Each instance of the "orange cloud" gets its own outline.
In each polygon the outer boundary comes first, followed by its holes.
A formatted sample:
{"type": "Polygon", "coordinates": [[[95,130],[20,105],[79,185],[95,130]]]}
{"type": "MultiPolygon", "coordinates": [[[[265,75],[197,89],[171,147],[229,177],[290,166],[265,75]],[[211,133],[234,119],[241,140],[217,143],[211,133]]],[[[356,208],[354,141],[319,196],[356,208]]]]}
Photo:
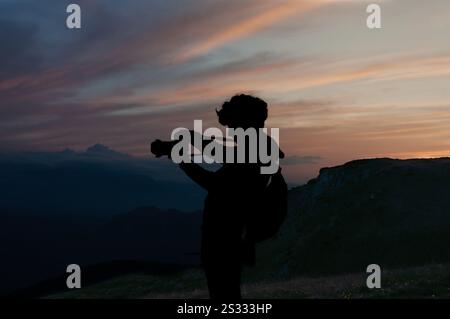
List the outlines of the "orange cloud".
{"type": "Polygon", "coordinates": [[[272,25],[294,15],[306,12],[322,5],[323,1],[298,0],[293,1],[285,1],[266,9],[261,13],[255,15],[255,16],[247,18],[245,20],[230,26],[210,36],[204,40],[197,43],[179,55],[176,59],[177,62],[183,62],[204,54],[218,47],[230,42],[247,36],[272,25]]]}
{"type": "MultiPolygon", "coordinates": [[[[450,54],[442,55],[418,56],[408,55],[373,57],[356,61],[326,61],[319,59],[310,63],[306,63],[301,59],[296,60],[290,59],[283,61],[270,60],[264,64],[243,66],[235,69],[203,76],[192,75],[176,84],[142,96],[135,96],[132,101],[140,104],[151,101],[159,105],[188,105],[200,101],[222,99],[236,93],[241,92],[245,93],[260,92],[270,95],[300,91],[323,86],[368,80],[375,81],[392,81],[402,79],[418,79],[446,75],[450,74],[450,54]]],[[[142,108],[143,114],[146,108],[142,108]]]]}

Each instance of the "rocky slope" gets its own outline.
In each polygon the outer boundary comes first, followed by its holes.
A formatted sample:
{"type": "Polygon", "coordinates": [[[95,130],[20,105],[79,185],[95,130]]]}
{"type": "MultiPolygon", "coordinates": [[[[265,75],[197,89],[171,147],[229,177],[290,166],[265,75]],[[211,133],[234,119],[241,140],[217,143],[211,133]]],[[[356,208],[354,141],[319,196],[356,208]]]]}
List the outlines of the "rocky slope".
{"type": "Polygon", "coordinates": [[[435,159],[397,160],[384,158],[353,161],[337,167],[321,169],[319,176],[303,186],[290,190],[290,212],[283,229],[278,237],[260,247],[261,263],[276,267],[278,276],[286,276],[302,273],[333,273],[363,270],[368,264],[375,263],[388,267],[397,266],[410,266],[450,260],[450,158],[435,159]]]}

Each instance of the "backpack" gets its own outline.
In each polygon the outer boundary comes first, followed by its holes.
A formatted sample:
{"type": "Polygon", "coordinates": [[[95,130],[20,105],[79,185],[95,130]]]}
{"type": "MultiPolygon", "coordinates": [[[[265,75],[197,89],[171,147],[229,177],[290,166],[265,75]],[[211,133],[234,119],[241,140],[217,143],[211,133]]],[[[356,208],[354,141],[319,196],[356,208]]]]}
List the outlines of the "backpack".
{"type": "Polygon", "coordinates": [[[268,239],[274,236],[278,232],[286,217],[287,213],[287,195],[288,189],[280,168],[275,174],[271,175],[269,182],[261,195],[261,200],[257,208],[250,212],[247,222],[246,229],[247,230],[246,237],[254,242],[260,242],[268,239]]]}

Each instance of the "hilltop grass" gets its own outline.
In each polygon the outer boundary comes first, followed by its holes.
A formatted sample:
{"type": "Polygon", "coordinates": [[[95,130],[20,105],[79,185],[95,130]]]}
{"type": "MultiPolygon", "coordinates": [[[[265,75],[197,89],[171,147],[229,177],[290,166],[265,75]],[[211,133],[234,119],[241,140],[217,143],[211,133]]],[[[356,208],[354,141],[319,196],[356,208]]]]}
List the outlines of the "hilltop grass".
{"type": "MultiPolygon", "coordinates": [[[[368,289],[365,284],[367,276],[364,272],[340,275],[317,277],[297,277],[285,280],[261,281],[246,281],[242,288],[244,298],[290,299],[309,298],[326,298],[349,299],[372,298],[450,298],[450,264],[434,265],[405,269],[398,269],[386,270],[382,272],[382,289],[368,289]]],[[[171,298],[176,299],[207,298],[207,293],[205,280],[200,269],[191,269],[172,276],[154,276],[139,274],[127,275],[113,279],[77,290],[47,296],[47,298],[82,299],[144,298],[171,298]]]]}

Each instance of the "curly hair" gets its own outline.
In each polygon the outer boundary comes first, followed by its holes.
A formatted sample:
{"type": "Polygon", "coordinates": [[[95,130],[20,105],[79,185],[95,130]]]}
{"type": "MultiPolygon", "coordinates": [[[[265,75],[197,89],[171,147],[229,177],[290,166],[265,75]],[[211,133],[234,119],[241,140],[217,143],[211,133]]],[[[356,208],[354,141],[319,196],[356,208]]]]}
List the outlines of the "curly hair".
{"type": "Polygon", "coordinates": [[[264,123],[268,115],[268,106],[266,102],[260,98],[244,94],[240,94],[234,96],[223,104],[220,110],[216,110],[218,117],[219,123],[225,126],[232,127],[240,127],[244,128],[253,127],[257,128],[264,127],[264,123]]]}

